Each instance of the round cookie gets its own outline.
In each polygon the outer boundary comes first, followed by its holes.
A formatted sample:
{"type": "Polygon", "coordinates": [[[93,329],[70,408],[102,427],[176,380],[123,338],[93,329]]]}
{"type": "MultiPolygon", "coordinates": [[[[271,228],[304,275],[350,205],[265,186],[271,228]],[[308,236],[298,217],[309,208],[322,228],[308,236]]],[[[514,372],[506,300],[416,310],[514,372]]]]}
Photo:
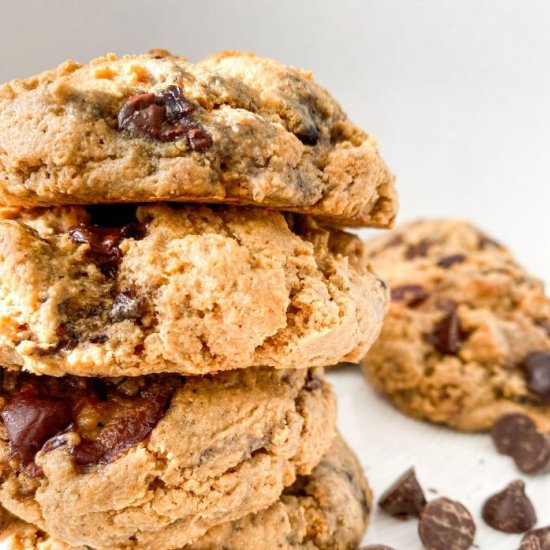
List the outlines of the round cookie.
{"type": "Polygon", "coordinates": [[[298,475],[309,475],[330,446],[335,432],[335,397],[321,369],[277,370],[270,368],[250,368],[204,377],[183,378],[177,375],[153,375],[149,377],[102,379],[39,377],[5,370],[3,380],[0,444],[0,503],[14,515],[73,545],[88,545],[96,549],[129,548],[176,548],[193,541],[218,524],[237,519],[266,508],[279,499],[284,488],[293,484],[298,475]]]}
{"type": "MultiPolygon", "coordinates": [[[[185,546],[184,550],[241,550],[248,547],[257,550],[269,550],[276,548],[283,550],[355,550],[360,542],[367,525],[372,501],[372,496],[357,459],[341,438],[337,437],[322,461],[309,476],[302,476],[290,487],[286,489],[279,500],[266,509],[231,522],[221,524],[213,528],[195,542],[185,546]]],[[[0,536],[0,545],[7,544],[6,550],[80,550],[46,534],[34,526],[10,517],[4,531],[0,536]]]]}
{"type": "Polygon", "coordinates": [[[489,429],[501,415],[517,412],[529,415],[543,431],[550,432],[550,302],[542,285],[515,262],[510,252],[466,222],[439,220],[410,223],[383,237],[374,239],[365,245],[374,269],[391,287],[391,304],[380,336],[363,361],[364,372],[377,389],[388,396],[396,406],[408,415],[468,431],[489,429]]]}
{"type": "Polygon", "coordinates": [[[357,237],[323,227],[311,219],[259,208],[158,205],[137,206],[69,207],[25,210],[6,208],[0,214],[0,362],[7,366],[17,366],[38,374],[90,376],[138,375],[165,372],[200,374],[259,365],[281,368],[302,368],[360,359],[379,333],[386,305],[387,291],[366,266],[357,237]]]}
{"type": "Polygon", "coordinates": [[[352,124],[329,93],[314,82],[308,72],[247,53],[221,53],[195,65],[182,58],[153,51],[154,55],[127,56],[119,59],[112,54],[83,66],[68,60],[58,68],[24,80],[17,80],[0,87],[0,203],[24,207],[127,202],[188,201],[261,205],[325,217],[341,225],[366,225],[388,227],[394,219],[397,202],[392,176],[380,156],[375,139],[352,124]]]}

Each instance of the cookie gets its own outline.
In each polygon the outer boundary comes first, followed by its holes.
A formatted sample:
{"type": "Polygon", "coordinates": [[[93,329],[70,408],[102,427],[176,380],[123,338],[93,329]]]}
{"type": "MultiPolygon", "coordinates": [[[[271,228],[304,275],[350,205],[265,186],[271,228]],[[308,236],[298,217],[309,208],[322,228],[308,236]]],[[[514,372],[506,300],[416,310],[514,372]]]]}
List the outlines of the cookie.
{"type": "Polygon", "coordinates": [[[0,503],[11,513],[68,543],[101,549],[124,548],[175,548],[192,542],[216,525],[262,510],[278,500],[284,488],[293,484],[298,475],[309,475],[333,442],[335,421],[335,398],[320,369],[277,370],[267,367],[243,369],[210,376],[187,378],[165,374],[143,377],[103,379],[39,377],[24,373],[3,371],[0,452],[0,503]]]}
{"type": "MultiPolygon", "coordinates": [[[[185,546],[185,550],[242,550],[248,548],[259,550],[277,548],[283,550],[336,550],[354,550],[359,544],[367,526],[372,499],[371,493],[357,459],[341,438],[337,437],[322,461],[309,476],[300,476],[294,484],[286,489],[279,500],[266,509],[231,522],[225,523],[213,528],[195,542],[185,546]]],[[[10,516],[6,516],[6,528],[0,536],[0,546],[9,550],[79,550],[84,548],[71,546],[54,537],[50,537],[36,527],[10,516]]]]}
{"type": "Polygon", "coordinates": [[[375,270],[391,287],[391,304],[381,335],[363,361],[363,368],[370,381],[400,409],[410,416],[444,424],[460,430],[487,430],[504,414],[518,412],[530,416],[543,431],[550,431],[550,302],[541,283],[519,266],[509,251],[467,222],[440,220],[410,223],[390,234],[374,239],[364,246],[375,270]]]}
{"type": "Polygon", "coordinates": [[[326,229],[311,219],[259,208],[243,207],[170,206],[161,204],[141,206],[66,207],[24,210],[5,208],[0,215],[0,363],[48,375],[113,376],[171,372],[201,374],[256,365],[283,368],[300,368],[330,364],[343,360],[359,360],[380,330],[388,292],[366,266],[359,239],[339,231],[326,229]]]}
{"type": "Polygon", "coordinates": [[[342,225],[390,226],[394,218],[397,204],[393,178],[379,154],[375,139],[352,124],[332,97],[313,81],[310,73],[250,54],[223,52],[195,65],[182,58],[155,54],[116,58],[113,54],[82,66],[69,60],[56,69],[0,86],[0,202],[7,205],[30,206],[131,202],[188,201],[260,205],[320,216],[342,225]]]}

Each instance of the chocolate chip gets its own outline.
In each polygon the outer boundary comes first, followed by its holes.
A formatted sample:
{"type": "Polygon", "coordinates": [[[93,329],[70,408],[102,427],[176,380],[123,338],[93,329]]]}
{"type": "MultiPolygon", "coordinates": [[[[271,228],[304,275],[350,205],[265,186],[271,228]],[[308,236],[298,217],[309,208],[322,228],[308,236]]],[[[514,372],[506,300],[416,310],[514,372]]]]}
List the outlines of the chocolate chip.
{"type": "Polygon", "coordinates": [[[403,237],[400,235],[395,235],[388,241],[386,243],[383,248],[386,249],[386,248],[390,248],[398,246],[404,242],[403,237]]]}
{"type": "Polygon", "coordinates": [[[120,292],[115,296],[109,315],[109,320],[113,323],[117,323],[126,320],[136,320],[141,318],[145,311],[143,300],[133,297],[130,293],[120,292]]]}
{"type": "Polygon", "coordinates": [[[415,473],[414,468],[410,468],[401,476],[384,492],[379,501],[379,506],[388,514],[401,519],[405,519],[410,516],[418,516],[423,508],[426,504],[426,500],[423,492],[417,480],[415,473]]]}
{"type": "Polygon", "coordinates": [[[450,267],[455,264],[463,263],[466,260],[466,256],[463,254],[455,254],[451,255],[441,258],[437,263],[437,265],[446,269],[450,267]]]}
{"type": "Polygon", "coordinates": [[[454,308],[442,318],[434,327],[433,331],[425,336],[425,340],[441,353],[449,355],[455,355],[458,353],[460,340],[462,339],[463,333],[459,318],[454,308]]]}
{"type": "Polygon", "coordinates": [[[500,417],[495,423],[491,431],[491,435],[494,443],[499,453],[509,455],[512,453],[518,438],[522,437],[527,433],[536,431],[536,427],[531,418],[526,415],[519,413],[512,413],[500,417]]]}
{"type": "Polygon", "coordinates": [[[316,145],[320,137],[320,132],[314,124],[310,124],[302,127],[294,132],[296,136],[300,141],[306,145],[312,146],[316,145]]]}
{"type": "Polygon", "coordinates": [[[407,259],[413,259],[417,257],[425,257],[431,247],[435,243],[430,239],[423,239],[417,243],[409,245],[406,251],[405,255],[407,259]]]}
{"type": "Polygon", "coordinates": [[[120,227],[104,227],[96,225],[86,224],[82,224],[69,230],[69,235],[73,241],[79,244],[85,244],[89,246],[89,250],[87,253],[106,277],[113,277],[116,273],[117,269],[122,259],[122,255],[119,246],[123,239],[130,238],[139,238],[143,237],[143,227],[136,224],[130,224],[120,227]]]}
{"type": "Polygon", "coordinates": [[[150,397],[133,399],[131,407],[127,408],[123,414],[115,416],[104,426],[98,437],[92,440],[83,440],[76,446],[70,449],[76,463],[82,466],[94,464],[106,464],[112,461],[129,448],[145,439],[152,431],[164,414],[168,400],[168,394],[163,392],[150,397]]]}
{"type": "Polygon", "coordinates": [[[317,390],[322,388],[323,384],[320,378],[311,373],[311,371],[308,371],[307,379],[306,380],[304,384],[304,389],[308,391],[312,391],[317,390]]]}
{"type": "Polygon", "coordinates": [[[71,407],[69,402],[65,399],[53,396],[39,396],[34,389],[30,387],[11,397],[1,414],[10,443],[11,453],[20,459],[23,466],[27,466],[33,461],[36,454],[48,440],[68,426],[71,421],[71,407]]]}
{"type": "Polygon", "coordinates": [[[524,536],[521,543],[520,550],[550,550],[550,526],[536,529],[529,532],[524,536]]]}
{"type": "Polygon", "coordinates": [[[407,285],[403,285],[392,287],[391,292],[391,301],[403,301],[407,305],[413,307],[419,305],[427,299],[430,296],[422,286],[414,284],[407,285]]]}
{"type": "Polygon", "coordinates": [[[546,403],[550,404],[550,351],[545,352],[542,351],[530,353],[519,365],[526,379],[527,387],[530,391],[539,397],[546,403]]]}
{"type": "Polygon", "coordinates": [[[418,529],[420,538],[426,549],[431,550],[467,550],[473,545],[476,529],[475,523],[471,515],[465,507],[458,502],[443,497],[429,502],[421,512],[418,529]]]}
{"type": "Polygon", "coordinates": [[[192,119],[191,115],[195,109],[194,105],[184,96],[182,89],[178,86],[170,85],[163,91],[156,93],[146,93],[138,94],[128,98],[118,114],[118,130],[149,137],[161,141],[172,141],[185,137],[189,145],[193,150],[200,151],[207,149],[212,146],[213,142],[209,134],[192,119]]]}
{"type": "Polygon", "coordinates": [[[539,326],[545,330],[548,336],[550,336],[550,321],[549,319],[537,318],[538,319],[534,319],[535,324],[539,326]]]}
{"type": "Polygon", "coordinates": [[[537,523],[536,514],[533,505],[525,493],[525,488],[524,484],[520,479],[511,483],[502,491],[489,498],[482,507],[482,516],[485,522],[495,529],[507,533],[522,533],[532,528],[537,523]]]}

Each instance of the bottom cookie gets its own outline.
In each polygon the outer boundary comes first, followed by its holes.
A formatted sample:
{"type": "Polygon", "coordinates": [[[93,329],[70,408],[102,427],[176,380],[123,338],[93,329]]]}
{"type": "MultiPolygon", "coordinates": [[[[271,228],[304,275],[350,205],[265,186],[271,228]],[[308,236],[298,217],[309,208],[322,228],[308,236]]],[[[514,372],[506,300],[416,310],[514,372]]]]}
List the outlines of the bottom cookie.
{"type": "MultiPolygon", "coordinates": [[[[287,549],[313,549],[341,550],[354,549],[359,544],[367,526],[372,499],[372,495],[357,459],[341,438],[337,437],[322,461],[309,476],[302,476],[284,492],[279,501],[264,510],[237,520],[216,526],[191,545],[184,546],[185,550],[241,550],[252,548],[256,550],[287,549]]],[[[84,550],[84,547],[74,547],[48,535],[34,526],[16,519],[4,512],[3,530],[0,536],[0,548],[7,550],[84,550]]]]}

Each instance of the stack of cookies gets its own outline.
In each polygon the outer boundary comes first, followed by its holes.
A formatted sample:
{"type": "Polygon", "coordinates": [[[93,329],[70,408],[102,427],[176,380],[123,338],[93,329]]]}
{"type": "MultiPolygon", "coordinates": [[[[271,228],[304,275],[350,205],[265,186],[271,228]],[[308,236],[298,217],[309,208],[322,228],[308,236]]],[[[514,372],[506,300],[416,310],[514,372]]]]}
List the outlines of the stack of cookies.
{"type": "Polygon", "coordinates": [[[5,509],[2,539],[6,548],[177,549],[354,548],[361,539],[368,517],[370,493],[356,458],[335,431],[335,398],[321,367],[362,358],[379,333],[386,306],[387,289],[371,272],[360,240],[335,226],[388,227],[397,209],[393,178],[378,153],[376,142],[350,122],[334,99],[305,72],[249,54],[220,53],[195,65],[161,50],[149,55],[98,59],[83,67],[70,61],[54,70],[0,87],[0,406],[0,502],[5,509]]]}

